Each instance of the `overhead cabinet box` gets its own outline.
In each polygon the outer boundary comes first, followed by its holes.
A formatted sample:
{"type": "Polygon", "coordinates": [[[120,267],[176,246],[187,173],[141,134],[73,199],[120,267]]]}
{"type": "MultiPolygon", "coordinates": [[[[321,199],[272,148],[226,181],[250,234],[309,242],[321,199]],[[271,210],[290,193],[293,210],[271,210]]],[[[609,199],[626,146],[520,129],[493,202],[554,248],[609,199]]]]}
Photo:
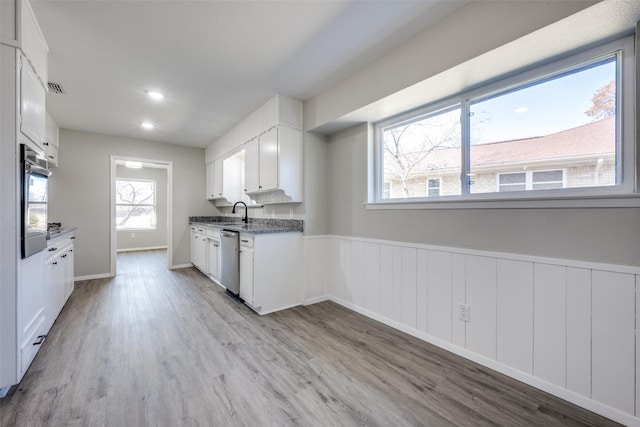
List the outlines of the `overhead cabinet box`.
{"type": "Polygon", "coordinates": [[[245,191],[251,198],[260,202],[274,202],[270,200],[259,200],[259,193],[282,191],[285,197],[280,202],[302,202],[301,181],[301,172],[302,138],[301,131],[285,126],[278,126],[273,128],[248,144],[245,149],[245,191]]]}

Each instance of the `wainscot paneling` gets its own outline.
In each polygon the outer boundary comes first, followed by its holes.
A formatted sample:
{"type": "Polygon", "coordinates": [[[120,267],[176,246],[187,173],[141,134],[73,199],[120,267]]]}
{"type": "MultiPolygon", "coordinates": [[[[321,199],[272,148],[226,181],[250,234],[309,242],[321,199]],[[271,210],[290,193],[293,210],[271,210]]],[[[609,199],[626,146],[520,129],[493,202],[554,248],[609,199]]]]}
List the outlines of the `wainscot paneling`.
{"type": "Polygon", "coordinates": [[[479,363],[627,425],[640,425],[640,344],[635,335],[640,326],[636,311],[640,304],[640,268],[537,257],[336,236],[314,236],[305,238],[306,270],[304,295],[308,304],[328,299],[479,363]],[[469,307],[469,321],[460,320],[458,308],[461,303],[469,307]]]}

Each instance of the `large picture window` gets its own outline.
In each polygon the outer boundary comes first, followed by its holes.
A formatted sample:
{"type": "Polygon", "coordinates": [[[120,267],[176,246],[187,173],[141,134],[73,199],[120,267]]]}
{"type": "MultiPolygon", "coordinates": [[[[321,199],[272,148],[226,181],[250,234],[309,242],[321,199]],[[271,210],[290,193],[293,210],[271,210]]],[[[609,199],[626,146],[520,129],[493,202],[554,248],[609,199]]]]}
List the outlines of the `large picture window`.
{"type": "Polygon", "coordinates": [[[156,185],[155,181],[150,180],[116,179],[116,230],[156,230],[156,185]]]}
{"type": "Polygon", "coordinates": [[[395,201],[492,200],[584,196],[631,193],[635,191],[635,156],[632,136],[623,137],[623,122],[633,120],[623,109],[623,93],[632,93],[633,62],[627,58],[633,54],[633,40],[626,39],[523,74],[387,120],[376,124],[376,189],[385,183],[384,191],[376,191],[374,202],[395,201]]]}

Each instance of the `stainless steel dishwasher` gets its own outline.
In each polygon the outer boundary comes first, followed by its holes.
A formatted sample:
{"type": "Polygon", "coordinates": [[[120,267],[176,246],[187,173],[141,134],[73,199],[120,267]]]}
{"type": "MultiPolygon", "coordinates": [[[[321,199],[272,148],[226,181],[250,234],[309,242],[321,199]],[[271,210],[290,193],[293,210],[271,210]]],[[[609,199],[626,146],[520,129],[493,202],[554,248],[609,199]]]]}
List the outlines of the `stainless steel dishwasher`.
{"type": "Polygon", "coordinates": [[[220,277],[221,283],[233,296],[238,297],[239,293],[239,233],[235,231],[231,231],[222,229],[221,234],[221,272],[220,277]]]}

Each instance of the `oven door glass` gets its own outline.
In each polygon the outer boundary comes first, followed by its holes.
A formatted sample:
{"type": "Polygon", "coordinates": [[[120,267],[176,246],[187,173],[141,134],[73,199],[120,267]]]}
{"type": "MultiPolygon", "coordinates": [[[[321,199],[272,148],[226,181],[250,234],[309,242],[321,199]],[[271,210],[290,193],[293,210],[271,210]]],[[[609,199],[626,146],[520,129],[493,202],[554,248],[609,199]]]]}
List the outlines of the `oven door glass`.
{"type": "Polygon", "coordinates": [[[38,233],[47,231],[47,193],[48,177],[32,173],[27,175],[28,185],[25,225],[27,234],[38,233]]]}

